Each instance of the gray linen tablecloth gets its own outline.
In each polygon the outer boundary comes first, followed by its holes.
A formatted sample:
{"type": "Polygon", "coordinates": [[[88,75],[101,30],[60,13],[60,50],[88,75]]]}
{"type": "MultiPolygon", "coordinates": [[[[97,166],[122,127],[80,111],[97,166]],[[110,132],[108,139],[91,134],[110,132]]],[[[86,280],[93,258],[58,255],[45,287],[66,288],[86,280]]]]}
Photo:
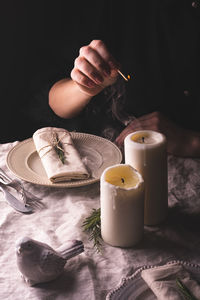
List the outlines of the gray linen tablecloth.
{"type": "MultiPolygon", "coordinates": [[[[15,300],[34,300],[38,299],[45,300],[60,300],[64,299],[77,300],[100,300],[105,299],[108,292],[116,287],[123,277],[130,276],[136,269],[145,265],[154,265],[166,262],[172,259],[186,260],[190,262],[200,264],[200,163],[199,159],[185,159],[168,156],[169,172],[169,214],[165,223],[159,226],[145,227],[144,239],[141,243],[132,249],[122,249],[103,244],[102,254],[94,252],[93,245],[88,239],[88,235],[82,231],[82,223],[85,217],[89,215],[92,209],[100,207],[99,198],[99,183],[77,188],[50,188],[23,182],[25,187],[33,194],[42,199],[43,208],[30,215],[25,215],[17,212],[4,201],[2,192],[0,196],[0,299],[15,300]],[[29,287],[21,278],[16,264],[15,249],[16,238],[26,235],[39,241],[47,243],[54,248],[58,247],[64,242],[71,239],[81,239],[85,246],[85,252],[67,262],[63,275],[51,283],[41,284],[35,287],[29,287]]],[[[8,152],[17,142],[0,145],[0,166],[10,177],[16,178],[6,167],[6,157],[8,152]]]]}

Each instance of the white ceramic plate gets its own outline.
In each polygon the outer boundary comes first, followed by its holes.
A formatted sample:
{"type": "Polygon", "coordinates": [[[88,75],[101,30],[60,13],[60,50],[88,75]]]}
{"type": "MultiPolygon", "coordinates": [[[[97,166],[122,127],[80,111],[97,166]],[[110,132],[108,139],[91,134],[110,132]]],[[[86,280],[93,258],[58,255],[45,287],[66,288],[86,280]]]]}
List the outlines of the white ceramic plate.
{"type": "Polygon", "coordinates": [[[89,134],[74,132],[70,132],[75,145],[80,154],[83,161],[86,166],[91,174],[91,177],[88,179],[80,180],[76,180],[68,182],[57,183],[53,183],[48,179],[40,159],[38,155],[32,138],[24,140],[12,148],[9,152],[7,156],[7,165],[10,170],[19,178],[28,182],[32,183],[46,186],[59,187],[74,187],[86,185],[99,181],[101,175],[105,168],[115,164],[121,163],[122,159],[122,155],[121,152],[117,146],[108,140],[101,137],[89,134]]]}
{"type": "MultiPolygon", "coordinates": [[[[141,272],[145,269],[151,268],[154,266],[146,266],[139,268],[134,274],[128,277],[123,278],[120,283],[119,285],[109,292],[105,300],[156,300],[157,298],[148,286],[141,276],[141,272]]],[[[176,262],[181,265],[185,266],[184,267],[191,275],[197,282],[200,282],[200,266],[198,265],[183,261],[171,261],[173,262],[168,262],[171,263],[176,262]]]]}

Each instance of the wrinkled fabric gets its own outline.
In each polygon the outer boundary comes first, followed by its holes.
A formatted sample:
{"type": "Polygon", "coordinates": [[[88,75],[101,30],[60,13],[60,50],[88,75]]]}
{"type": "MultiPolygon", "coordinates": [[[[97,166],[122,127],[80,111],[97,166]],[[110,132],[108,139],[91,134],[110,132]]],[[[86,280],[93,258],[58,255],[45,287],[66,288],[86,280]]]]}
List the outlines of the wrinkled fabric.
{"type": "MultiPolygon", "coordinates": [[[[122,278],[129,276],[142,266],[160,264],[175,259],[185,260],[200,264],[200,258],[199,254],[200,244],[200,159],[185,159],[169,156],[168,160],[169,204],[168,216],[165,222],[157,226],[145,227],[143,241],[133,248],[127,249],[112,247],[102,242],[102,253],[96,253],[87,233],[83,232],[82,224],[84,219],[91,213],[93,208],[99,208],[100,204],[99,197],[100,192],[98,183],[75,188],[57,188],[41,186],[23,181],[24,188],[41,199],[42,205],[33,214],[27,215],[17,212],[4,201],[3,194],[0,194],[0,299],[14,300],[78,300],[99,300],[106,299],[106,295],[118,285],[122,278]],[[71,239],[78,239],[83,241],[85,248],[84,252],[68,261],[61,276],[54,281],[33,287],[29,287],[22,279],[16,264],[15,249],[15,241],[20,237],[25,235],[48,244],[55,249],[64,242],[71,239]]],[[[8,152],[16,143],[0,144],[0,166],[12,179],[17,178],[6,166],[6,157],[8,152]]]]}
{"type": "Polygon", "coordinates": [[[69,181],[73,179],[85,179],[89,177],[89,174],[84,164],[81,159],[80,155],[74,144],[70,134],[67,130],[53,127],[45,127],[37,130],[33,135],[33,140],[39,156],[46,172],[47,176],[52,182],[56,182],[69,181]],[[62,162],[54,148],[55,148],[61,152],[64,158],[64,162],[62,162]]]}
{"type": "Polygon", "coordinates": [[[167,264],[150,269],[141,271],[141,275],[142,277],[159,300],[181,300],[182,298],[181,293],[177,285],[176,280],[179,279],[189,290],[194,297],[199,297],[200,293],[200,285],[192,278],[190,274],[183,266],[178,263],[173,263],[171,264],[167,264]]]}

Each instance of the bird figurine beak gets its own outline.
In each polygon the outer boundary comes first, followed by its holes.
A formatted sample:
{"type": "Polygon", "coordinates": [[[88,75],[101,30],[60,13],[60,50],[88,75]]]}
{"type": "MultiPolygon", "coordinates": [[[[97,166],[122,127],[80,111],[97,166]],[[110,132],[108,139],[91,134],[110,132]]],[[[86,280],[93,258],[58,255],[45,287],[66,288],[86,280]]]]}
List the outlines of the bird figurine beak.
{"type": "Polygon", "coordinates": [[[22,250],[23,249],[19,246],[19,248],[18,246],[16,250],[17,254],[21,254],[22,250]]]}

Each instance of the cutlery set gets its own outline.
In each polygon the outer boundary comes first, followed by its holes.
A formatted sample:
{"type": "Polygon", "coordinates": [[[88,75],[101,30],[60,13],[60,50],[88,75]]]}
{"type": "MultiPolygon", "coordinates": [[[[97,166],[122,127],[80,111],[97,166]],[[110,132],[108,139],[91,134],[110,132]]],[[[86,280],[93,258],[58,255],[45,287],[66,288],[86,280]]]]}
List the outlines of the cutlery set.
{"type": "Polygon", "coordinates": [[[32,213],[33,211],[32,207],[27,203],[27,195],[25,191],[21,182],[17,180],[12,180],[0,167],[0,190],[3,194],[5,199],[10,206],[11,206],[16,210],[23,213],[32,213]],[[20,199],[19,199],[14,195],[13,195],[8,187],[9,187],[14,190],[18,194],[20,199]]]}

